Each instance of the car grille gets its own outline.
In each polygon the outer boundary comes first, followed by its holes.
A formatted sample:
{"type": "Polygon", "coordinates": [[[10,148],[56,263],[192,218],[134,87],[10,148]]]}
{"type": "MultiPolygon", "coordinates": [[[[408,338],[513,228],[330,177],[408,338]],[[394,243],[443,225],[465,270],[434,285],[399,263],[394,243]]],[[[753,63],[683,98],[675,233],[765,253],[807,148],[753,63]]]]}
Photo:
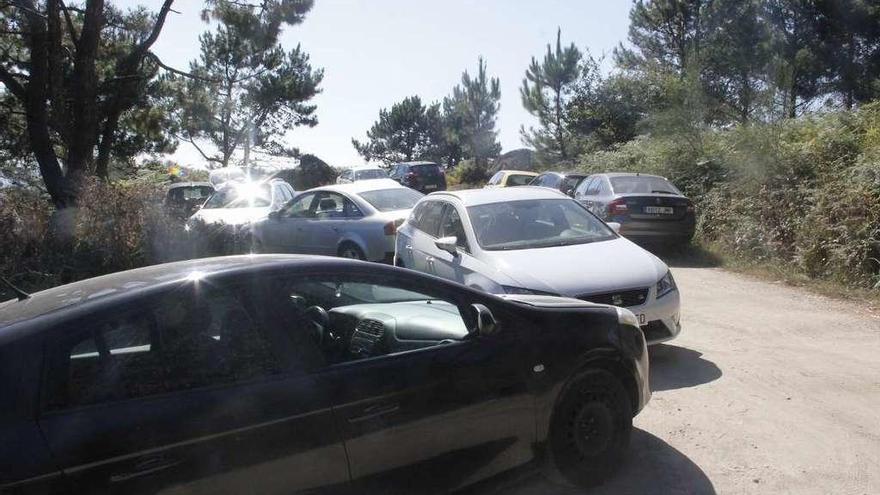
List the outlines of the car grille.
{"type": "Polygon", "coordinates": [[[613,305],[623,307],[637,306],[645,303],[648,295],[648,288],[637,289],[598,294],[590,294],[578,296],[577,299],[595,303],[613,305]]]}

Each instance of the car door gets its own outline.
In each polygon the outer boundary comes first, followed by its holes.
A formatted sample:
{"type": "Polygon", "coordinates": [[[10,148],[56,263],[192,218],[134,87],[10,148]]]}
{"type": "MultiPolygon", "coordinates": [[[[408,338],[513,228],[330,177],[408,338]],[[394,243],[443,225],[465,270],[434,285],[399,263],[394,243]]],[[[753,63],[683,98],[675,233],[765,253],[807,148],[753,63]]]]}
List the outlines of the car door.
{"type": "Polygon", "coordinates": [[[446,202],[442,214],[437,238],[456,237],[457,253],[454,255],[444,250],[436,249],[431,262],[431,271],[437,276],[460,283],[465,284],[469,277],[473,272],[473,266],[474,261],[471,255],[470,241],[467,236],[463,225],[461,213],[455,204],[446,202]]]}
{"type": "Polygon", "coordinates": [[[434,273],[433,261],[440,251],[435,245],[445,202],[438,200],[426,200],[414,227],[411,242],[413,264],[410,268],[427,273],[434,273]]]}
{"type": "Polygon", "coordinates": [[[293,201],[273,215],[259,224],[257,236],[263,245],[263,250],[269,252],[310,253],[312,247],[309,241],[307,229],[309,219],[313,216],[316,205],[316,193],[308,192],[296,197],[293,201]]]}
{"type": "Polygon", "coordinates": [[[595,191],[594,186],[599,178],[596,176],[591,176],[584,179],[575,191],[575,195],[574,198],[586,207],[591,210],[593,206],[595,199],[592,193],[595,191]]]}
{"type": "Polygon", "coordinates": [[[350,335],[346,351],[331,362],[325,373],[335,398],[334,406],[348,454],[354,493],[442,493],[530,460],[535,437],[534,402],[526,387],[532,371],[527,364],[528,344],[512,321],[507,332],[481,337],[466,332],[476,324],[469,305],[486,299],[452,291],[446,285],[430,284],[401,270],[397,275],[362,272],[300,278],[288,298],[303,297],[306,305],[314,303],[311,286],[333,286],[331,296],[317,296],[317,300],[334,307],[326,308],[335,334],[350,335]],[[414,340],[416,331],[438,331],[430,340],[414,340]]]}
{"type": "Polygon", "coordinates": [[[253,302],[218,283],[190,281],[158,296],[141,299],[63,326],[49,336],[42,407],[38,421],[48,444],[73,493],[291,493],[345,486],[349,480],[345,450],[336,431],[327,388],[298,355],[290,354],[279,335],[253,309],[253,302]]]}
{"type": "Polygon", "coordinates": [[[322,191],[317,193],[313,219],[308,220],[308,234],[314,247],[310,252],[317,254],[332,256],[337,255],[340,240],[345,234],[363,215],[350,199],[339,193],[328,191],[322,191]]]}

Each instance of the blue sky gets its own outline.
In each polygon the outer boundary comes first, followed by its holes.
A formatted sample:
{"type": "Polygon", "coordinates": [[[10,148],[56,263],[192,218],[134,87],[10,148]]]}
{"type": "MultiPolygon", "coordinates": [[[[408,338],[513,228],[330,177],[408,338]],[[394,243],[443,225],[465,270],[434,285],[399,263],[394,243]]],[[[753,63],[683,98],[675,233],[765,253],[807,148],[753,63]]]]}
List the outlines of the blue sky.
{"type": "MultiPolygon", "coordinates": [[[[555,41],[557,27],[562,28],[563,43],[573,42],[581,49],[589,49],[594,56],[609,55],[618,43],[626,39],[630,0],[543,0],[539,1],[467,0],[422,1],[406,0],[318,0],[303,24],[287,29],[281,39],[284,47],[292,47],[299,43],[311,57],[313,65],[326,69],[321,93],[315,100],[319,124],[313,128],[297,128],[287,134],[288,141],[305,152],[313,153],[337,167],[363,163],[350,143],[352,137],[363,139],[367,130],[377,118],[378,111],[410,95],[419,95],[426,101],[441,100],[459,80],[464,69],[474,73],[480,54],[487,60],[489,74],[500,78],[502,98],[498,122],[499,138],[505,151],[522,147],[519,131],[521,125],[534,125],[534,120],[521,106],[519,92],[525,70],[532,56],[542,56],[548,42],[555,41]]],[[[198,35],[209,27],[198,18],[203,2],[196,0],[178,0],[173,7],[181,14],[171,14],[154,50],[168,65],[184,69],[198,53],[198,35]]],[[[124,8],[140,4],[155,10],[162,0],[115,0],[115,4],[124,8]]],[[[176,155],[183,165],[198,157],[189,145],[182,143],[176,155]]]]}

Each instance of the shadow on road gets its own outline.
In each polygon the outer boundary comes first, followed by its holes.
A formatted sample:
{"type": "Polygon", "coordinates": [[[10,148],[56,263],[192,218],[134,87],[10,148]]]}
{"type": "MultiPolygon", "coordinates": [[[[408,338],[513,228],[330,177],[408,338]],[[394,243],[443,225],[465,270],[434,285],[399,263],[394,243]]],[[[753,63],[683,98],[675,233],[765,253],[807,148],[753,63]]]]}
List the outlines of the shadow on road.
{"type": "Polygon", "coordinates": [[[687,348],[666,344],[661,344],[649,347],[650,365],[650,379],[652,391],[661,391],[692,387],[714,381],[722,376],[722,372],[714,362],[702,358],[702,353],[687,348]]]}
{"type": "Polygon", "coordinates": [[[556,485],[545,478],[534,469],[507,475],[505,480],[497,480],[493,483],[482,486],[480,490],[472,493],[482,495],[585,495],[658,494],[715,494],[714,487],[701,468],[680,452],[659,438],[635,427],[632,433],[630,455],[618,472],[601,486],[589,489],[579,489],[556,485]]]}
{"type": "Polygon", "coordinates": [[[715,254],[699,246],[695,245],[680,246],[657,243],[639,243],[640,247],[645,249],[659,257],[669,266],[674,268],[678,267],[683,268],[708,268],[721,266],[722,262],[721,258],[715,254]]]}

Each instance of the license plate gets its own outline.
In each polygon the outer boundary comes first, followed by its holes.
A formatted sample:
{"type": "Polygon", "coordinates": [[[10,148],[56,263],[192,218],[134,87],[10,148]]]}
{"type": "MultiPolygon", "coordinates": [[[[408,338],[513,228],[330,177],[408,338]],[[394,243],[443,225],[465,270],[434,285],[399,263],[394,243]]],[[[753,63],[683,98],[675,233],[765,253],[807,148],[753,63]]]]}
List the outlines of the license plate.
{"type": "Polygon", "coordinates": [[[437,189],[437,185],[427,185],[423,188],[426,190],[433,190],[437,189]]]}
{"type": "Polygon", "coordinates": [[[644,314],[636,314],[636,316],[638,320],[640,326],[646,325],[646,315],[644,314]]]}
{"type": "Polygon", "coordinates": [[[648,214],[656,214],[671,215],[675,212],[673,207],[653,206],[644,206],[644,212],[648,214]]]}

